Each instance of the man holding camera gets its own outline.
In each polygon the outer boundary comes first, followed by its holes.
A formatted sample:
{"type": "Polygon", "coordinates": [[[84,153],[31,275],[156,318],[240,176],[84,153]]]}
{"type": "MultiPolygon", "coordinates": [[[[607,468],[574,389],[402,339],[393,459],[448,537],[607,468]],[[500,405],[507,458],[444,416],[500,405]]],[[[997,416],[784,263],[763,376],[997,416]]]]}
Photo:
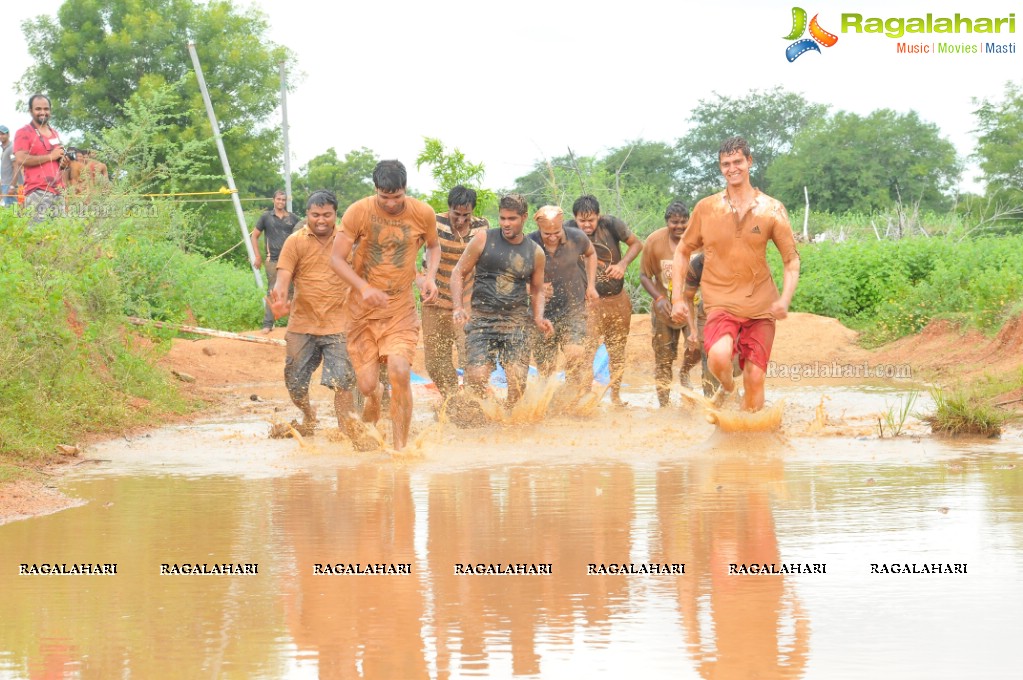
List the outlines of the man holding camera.
{"type": "Polygon", "coordinates": [[[30,123],[16,132],[14,146],[16,164],[24,170],[25,209],[32,212],[32,221],[39,221],[49,216],[55,216],[64,212],[61,191],[64,185],[61,172],[64,162],[65,150],[58,134],[49,124],[51,105],[48,96],[36,94],[29,99],[29,108],[32,118],[30,123]]]}

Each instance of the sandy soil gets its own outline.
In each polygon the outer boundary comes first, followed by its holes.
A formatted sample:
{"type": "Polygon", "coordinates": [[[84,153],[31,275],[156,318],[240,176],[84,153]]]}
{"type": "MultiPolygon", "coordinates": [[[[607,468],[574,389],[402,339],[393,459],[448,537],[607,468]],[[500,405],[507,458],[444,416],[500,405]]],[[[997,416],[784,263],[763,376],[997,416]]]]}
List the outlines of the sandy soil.
{"type": "MultiPolygon", "coordinates": [[[[781,365],[835,364],[842,365],[910,364],[914,380],[951,381],[957,377],[970,378],[1019,370],[1023,363],[1023,318],[1009,324],[992,340],[976,333],[962,334],[948,323],[934,323],[919,334],[872,352],[856,345],[857,334],[834,319],[796,312],[778,326],[772,360],[781,365]]],[[[267,344],[221,338],[177,339],[159,364],[178,377],[184,391],[207,401],[212,408],[236,414],[266,411],[269,402],[289,403],[282,379],[284,329],[276,329],[269,337],[253,330],[248,335],[281,343],[267,344]]],[[[70,458],[67,464],[52,467],[40,473],[44,481],[21,480],[5,486],[0,498],[0,523],[62,509],[72,502],[46,481],[71,468],[79,459],[70,458]]],[[[653,385],[650,315],[633,315],[625,380],[631,386],[653,385]]],[[[413,370],[425,376],[421,342],[413,370]]],[[[813,384],[821,380],[812,378],[803,379],[802,384],[813,384]]],[[[769,379],[768,386],[779,384],[784,379],[769,379]]],[[[828,384],[835,384],[834,378],[826,378],[828,384]]]]}

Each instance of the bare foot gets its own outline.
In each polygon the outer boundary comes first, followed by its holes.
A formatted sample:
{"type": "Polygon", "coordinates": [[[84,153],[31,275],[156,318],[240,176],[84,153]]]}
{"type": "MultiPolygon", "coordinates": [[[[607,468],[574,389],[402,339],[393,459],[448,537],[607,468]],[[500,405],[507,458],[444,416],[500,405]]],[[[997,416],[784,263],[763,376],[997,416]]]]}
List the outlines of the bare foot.
{"type": "Polygon", "coordinates": [[[265,327],[262,329],[262,333],[268,335],[272,333],[273,329],[273,327],[265,327]]]}

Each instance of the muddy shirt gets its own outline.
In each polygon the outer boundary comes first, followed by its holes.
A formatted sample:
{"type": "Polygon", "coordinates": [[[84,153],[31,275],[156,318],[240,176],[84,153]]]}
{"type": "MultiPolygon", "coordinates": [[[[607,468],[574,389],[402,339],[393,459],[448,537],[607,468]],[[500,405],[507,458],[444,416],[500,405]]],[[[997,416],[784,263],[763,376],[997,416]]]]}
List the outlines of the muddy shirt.
{"type": "Polygon", "coordinates": [[[353,320],[389,318],[415,312],[413,285],[416,274],[416,259],[419,249],[437,233],[436,216],[432,207],[414,198],[406,197],[403,210],[397,215],[391,215],[378,208],[375,195],[354,202],[345,212],[341,220],[342,231],[356,243],[353,261],[354,271],[372,286],[384,292],[388,297],[388,303],[380,307],[367,306],[361,295],[352,295],[348,312],[353,320]]]}
{"type": "Polygon", "coordinates": [[[271,260],[277,261],[285,241],[294,231],[299,219],[295,214],[288,212],[284,218],[279,218],[274,211],[272,208],[264,212],[255,224],[254,229],[264,234],[267,249],[271,260]]]}
{"type": "Polygon", "coordinates": [[[780,296],[766,261],[767,241],[773,241],[786,265],[798,257],[787,211],[779,201],[755,189],[754,203],[741,221],[729,202],[725,191],[707,197],[698,202],[694,209],[683,238],[684,243],[692,250],[704,249],[705,259],[701,288],[702,297],[706,310],[722,309],[741,318],[770,318],[769,307],[780,296]]]}
{"type": "MultiPolygon", "coordinates": [[[[673,284],[672,272],[673,268],[673,259],[675,248],[672,247],[668,228],[664,227],[650,234],[645,241],[640,264],[641,272],[653,281],[658,290],[670,300],[673,284]]],[[[686,285],[694,288],[699,288],[702,276],[705,255],[701,252],[691,257],[686,276],[686,285]]],[[[696,305],[698,317],[704,320],[705,316],[701,295],[698,291],[694,301],[696,305]]],[[[677,324],[666,318],[660,317],[661,322],[672,328],[682,328],[686,324],[677,324]]]]}
{"type": "MultiPolygon", "coordinates": [[[[433,305],[446,309],[453,309],[450,286],[451,273],[468,244],[478,231],[489,229],[489,223],[485,218],[472,216],[468,232],[464,237],[458,236],[451,225],[448,212],[437,214],[437,233],[441,248],[441,257],[436,279],[438,290],[438,296],[433,305]]],[[[463,290],[465,301],[469,300],[472,292],[472,281],[471,278],[463,290]]],[[[424,260],[423,269],[427,267],[424,260]]]]}
{"type": "Polygon", "coordinates": [[[288,321],[288,330],[292,332],[319,335],[329,335],[343,332],[345,323],[343,311],[349,288],[329,265],[335,238],[339,231],[337,227],[323,245],[307,227],[303,227],[287,238],[281,250],[277,269],[291,272],[295,290],[288,321]]]}
{"type": "Polygon", "coordinates": [[[530,297],[527,288],[535,268],[537,244],[529,238],[524,238],[520,244],[511,244],[503,236],[500,228],[487,230],[486,243],[476,265],[472,299],[472,316],[502,317],[529,325],[531,320],[530,297]]]}
{"type": "Polygon", "coordinates": [[[544,244],[540,231],[530,233],[529,238],[542,247],[546,256],[545,269],[545,282],[553,283],[553,296],[546,302],[545,317],[552,320],[563,318],[568,315],[585,312],[585,296],[587,284],[584,255],[590,247],[589,237],[578,228],[564,226],[564,240],[555,251],[549,251],[544,244]]]}
{"type": "Polygon", "coordinates": [[[674,249],[671,244],[669,231],[668,227],[663,227],[650,234],[647,238],[641,255],[640,266],[641,272],[654,282],[660,292],[670,299],[672,288],[672,268],[674,249]]]}
{"type": "MultiPolygon", "coordinates": [[[[598,262],[596,274],[596,287],[598,294],[602,297],[612,296],[621,293],[624,287],[624,279],[612,279],[607,276],[606,270],[609,265],[616,264],[621,261],[622,257],[621,247],[632,237],[632,233],[627,225],[620,219],[613,216],[601,215],[593,234],[589,237],[594,246],[598,262]]],[[[568,221],[564,226],[578,228],[577,222],[573,219],[568,221]]]]}

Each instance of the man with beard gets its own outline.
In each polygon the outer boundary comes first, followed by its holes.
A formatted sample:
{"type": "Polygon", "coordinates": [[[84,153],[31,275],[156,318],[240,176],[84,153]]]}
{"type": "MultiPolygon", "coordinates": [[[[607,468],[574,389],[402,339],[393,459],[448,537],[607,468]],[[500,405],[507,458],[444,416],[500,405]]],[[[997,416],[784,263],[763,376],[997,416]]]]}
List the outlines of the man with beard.
{"type": "Polygon", "coordinates": [[[608,351],[610,375],[610,392],[613,405],[623,406],[620,391],[625,365],[626,345],[631,325],[632,304],[629,294],[625,287],[625,274],[629,264],[643,251],[643,243],[622,220],[613,216],[601,214],[598,200],[592,195],[583,195],[573,203],[574,220],[567,221],[565,227],[578,227],[589,237],[594,246],[597,260],[596,287],[599,298],[588,310],[586,352],[587,360],[592,363],[602,337],[608,351]],[[624,255],[621,250],[623,243],[628,248],[624,255]]]}
{"type": "Polygon", "coordinates": [[[277,263],[277,278],[269,297],[271,311],[277,319],[289,313],[286,341],[285,385],[293,402],[303,413],[302,424],[293,424],[301,434],[312,435],[317,421],[316,413],[309,399],[309,384],[313,372],[322,363],[321,384],[333,390],[336,415],[339,428],[349,436],[358,449],[367,448],[364,436],[353,418],[354,402],[352,392],[355,376],[347,350],[344,329],[344,309],[349,288],[330,266],[330,257],[337,234],[337,200],[331,192],[323,190],[312,193],[307,202],[306,225],[287,238],[281,249],[277,263]],[[294,299],[290,300],[289,290],[294,283],[294,299]]]}
{"type": "Polygon", "coordinates": [[[708,367],[721,384],[712,401],[719,406],[736,389],[731,368],[732,355],[737,353],[743,373],[743,411],[758,411],[764,406],[764,381],[774,339],[776,320],[785,319],[799,279],[800,263],[786,209],[780,202],[752,187],[749,174],[753,160],[748,143],[742,137],[732,137],[724,141],[719,151],[719,166],[726,183],[724,191],[702,199],[694,208],[689,225],[673,257],[672,319],[677,323],[694,321],[695,312],[691,301],[687,302],[685,277],[691,254],[702,248],[705,255],[701,289],[707,316],[704,339],[708,355],[708,367]],[[782,290],[779,294],[766,260],[767,241],[775,243],[784,265],[782,290]]]}
{"type": "Polygon", "coordinates": [[[407,172],[397,159],[378,162],[373,174],[375,194],[355,202],[345,212],[341,221],[342,229],[333,246],[332,267],[352,289],[347,310],[349,319],[348,348],[356,373],[359,389],[366,398],[363,421],[374,423],[379,419],[381,408],[379,363],[386,362],[391,391],[390,410],[394,450],[400,450],[406,446],[412,416],[411,369],[421,329],[412,288],[417,276],[416,259],[420,247],[425,244],[426,271],[420,289],[423,304],[433,303],[437,296],[436,278],[440,257],[436,215],[430,205],[406,195],[407,172]],[[352,265],[347,261],[354,250],[352,265]]]}
{"type": "Polygon", "coordinates": [[[65,151],[58,132],[49,125],[51,106],[49,98],[42,94],[36,94],[29,98],[28,108],[32,118],[31,122],[17,131],[14,144],[16,165],[24,171],[24,208],[31,213],[33,222],[63,213],[63,202],[60,191],[64,188],[62,173],[65,151]]]}
{"type": "Polygon", "coordinates": [[[466,327],[466,381],[477,397],[485,397],[488,378],[499,361],[505,371],[508,385],[507,406],[512,407],[521,397],[527,377],[532,338],[531,325],[547,336],[553,332],[552,323],[544,318],[544,281],[545,257],[541,248],[523,234],[528,208],[526,200],[517,193],[501,197],[499,205],[499,228],[479,232],[473,238],[452,271],[451,288],[454,323],[466,327]],[[463,283],[468,273],[475,270],[471,302],[471,316],[464,308],[463,283]]]}

